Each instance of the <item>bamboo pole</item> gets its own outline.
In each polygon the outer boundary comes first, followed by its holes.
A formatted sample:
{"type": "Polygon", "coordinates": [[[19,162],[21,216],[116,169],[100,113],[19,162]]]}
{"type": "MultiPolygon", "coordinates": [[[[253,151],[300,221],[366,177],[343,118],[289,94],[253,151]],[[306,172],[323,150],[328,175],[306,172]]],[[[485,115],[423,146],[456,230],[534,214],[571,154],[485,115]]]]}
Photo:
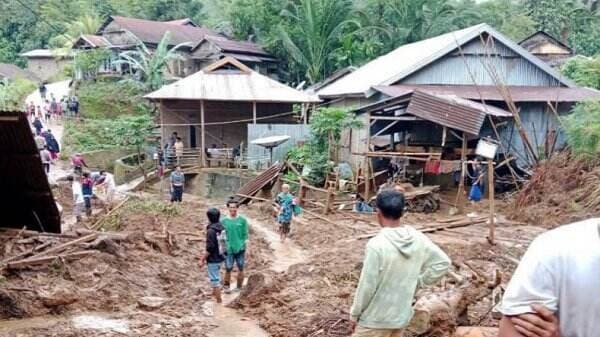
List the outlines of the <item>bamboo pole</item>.
{"type": "MultiPolygon", "coordinates": [[[[365,200],[369,200],[370,198],[370,181],[369,177],[370,171],[369,158],[368,154],[364,156],[364,166],[363,173],[365,185],[365,196],[364,194],[365,200]]],[[[366,153],[370,152],[370,148],[371,132],[370,127],[371,126],[367,127],[366,151],[366,153]]],[[[369,112],[367,118],[368,123],[370,124],[372,116],[371,117],[371,112],[369,112]]]]}
{"type": "Polygon", "coordinates": [[[466,162],[467,140],[467,135],[463,132],[462,138],[461,157],[461,172],[459,184],[459,188],[456,197],[455,204],[458,210],[459,214],[463,214],[465,205],[464,190],[465,188],[464,183],[466,168],[466,162]]]}
{"type": "Polygon", "coordinates": [[[495,211],[494,178],[494,163],[492,159],[488,159],[488,178],[489,200],[490,207],[489,224],[489,233],[488,240],[491,245],[495,244],[495,211]]]}
{"type": "Polygon", "coordinates": [[[205,107],[204,100],[200,100],[201,116],[201,163],[200,167],[206,167],[206,157],[205,130],[205,107]]]}

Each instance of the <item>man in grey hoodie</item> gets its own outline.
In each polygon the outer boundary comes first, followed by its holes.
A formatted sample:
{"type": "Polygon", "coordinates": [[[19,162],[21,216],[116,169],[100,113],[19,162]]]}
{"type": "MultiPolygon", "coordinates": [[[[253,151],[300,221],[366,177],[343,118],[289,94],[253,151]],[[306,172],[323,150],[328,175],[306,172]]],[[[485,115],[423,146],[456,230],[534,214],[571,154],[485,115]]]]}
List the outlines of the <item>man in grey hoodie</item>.
{"type": "Polygon", "coordinates": [[[450,265],[450,258],[425,235],[409,226],[402,226],[400,221],[404,208],[404,195],[394,190],[383,190],[377,197],[376,201],[378,221],[383,228],[378,234],[367,243],[363,267],[351,311],[351,318],[357,325],[353,337],[402,337],[402,331],[409,323],[413,315],[412,303],[417,287],[435,283],[446,273],[450,265]]]}

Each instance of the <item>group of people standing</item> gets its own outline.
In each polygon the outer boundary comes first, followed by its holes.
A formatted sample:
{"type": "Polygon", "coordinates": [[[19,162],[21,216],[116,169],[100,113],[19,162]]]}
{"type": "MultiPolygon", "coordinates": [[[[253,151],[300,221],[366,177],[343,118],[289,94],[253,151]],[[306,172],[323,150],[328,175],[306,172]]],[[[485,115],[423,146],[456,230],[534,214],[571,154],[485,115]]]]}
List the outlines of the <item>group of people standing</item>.
{"type": "Polygon", "coordinates": [[[207,266],[208,277],[211,285],[214,298],[217,303],[222,303],[221,290],[222,285],[225,292],[240,291],[244,284],[244,273],[246,262],[246,254],[248,246],[249,234],[248,220],[237,213],[239,205],[236,201],[230,201],[226,204],[228,212],[228,216],[221,219],[221,212],[216,208],[210,208],[207,212],[208,224],[206,230],[206,249],[199,262],[200,267],[207,266]],[[232,274],[235,266],[237,268],[236,283],[236,287],[232,289],[231,284],[232,274]],[[221,286],[221,267],[224,261],[225,265],[225,274],[221,286]]]}
{"type": "Polygon", "coordinates": [[[92,215],[92,200],[97,192],[100,192],[106,196],[105,203],[108,209],[112,206],[112,203],[116,189],[114,178],[112,175],[105,171],[95,171],[91,172],[74,169],[74,173],[66,178],[71,184],[74,205],[73,209],[77,222],[81,222],[83,211],[88,218],[92,215]]]}
{"type": "Polygon", "coordinates": [[[41,131],[34,138],[37,147],[40,152],[40,155],[45,172],[49,175],[51,164],[57,160],[60,152],[60,146],[58,142],[52,133],[53,132],[49,129],[41,131]]]}
{"type": "Polygon", "coordinates": [[[61,119],[65,116],[68,118],[79,118],[79,101],[78,97],[74,95],[70,97],[65,95],[59,101],[52,93],[50,99],[42,98],[42,105],[37,105],[32,101],[27,104],[26,109],[27,116],[29,121],[34,122],[36,119],[43,120],[47,123],[51,123],[53,120],[57,121],[61,119]]]}

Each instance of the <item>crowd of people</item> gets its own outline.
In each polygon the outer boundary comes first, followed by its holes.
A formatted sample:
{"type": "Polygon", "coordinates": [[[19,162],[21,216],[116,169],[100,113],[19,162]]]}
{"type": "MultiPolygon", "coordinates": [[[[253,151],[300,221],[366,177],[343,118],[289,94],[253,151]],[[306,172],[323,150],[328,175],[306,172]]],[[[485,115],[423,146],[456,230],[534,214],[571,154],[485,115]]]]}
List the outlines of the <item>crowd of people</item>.
{"type": "Polygon", "coordinates": [[[49,99],[43,98],[41,105],[37,105],[32,101],[29,102],[26,107],[27,118],[32,122],[36,120],[43,121],[46,123],[52,123],[63,119],[64,118],[79,118],[79,102],[78,97],[74,95],[70,97],[64,95],[59,101],[52,93],[49,99]]]}

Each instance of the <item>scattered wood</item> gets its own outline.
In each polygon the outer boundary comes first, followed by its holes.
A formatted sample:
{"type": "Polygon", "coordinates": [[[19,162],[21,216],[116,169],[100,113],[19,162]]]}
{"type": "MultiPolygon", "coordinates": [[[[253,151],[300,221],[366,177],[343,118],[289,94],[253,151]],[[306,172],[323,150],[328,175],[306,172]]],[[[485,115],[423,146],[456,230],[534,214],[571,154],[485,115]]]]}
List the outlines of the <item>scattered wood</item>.
{"type": "Polygon", "coordinates": [[[33,237],[42,236],[60,238],[76,238],[79,236],[72,234],[62,234],[56,233],[40,232],[28,230],[23,231],[18,229],[10,228],[0,228],[0,235],[8,235],[13,236],[21,234],[22,237],[33,237]]]}
{"type": "Polygon", "coordinates": [[[80,258],[95,254],[97,252],[92,250],[88,250],[86,251],[81,251],[73,253],[64,254],[60,255],[46,256],[31,258],[13,262],[9,262],[7,266],[10,269],[19,269],[37,265],[45,264],[53,261],[59,259],[71,260],[80,258]]]}
{"type": "Polygon", "coordinates": [[[94,230],[100,228],[103,221],[121,207],[128,201],[130,197],[126,196],[117,206],[111,209],[108,213],[103,216],[91,226],[90,225],[89,229],[94,230]]]}
{"type": "Polygon", "coordinates": [[[98,233],[94,233],[87,235],[78,239],[53,247],[33,257],[34,258],[51,254],[57,253],[63,251],[68,248],[72,247],[79,244],[88,242],[94,240],[98,237],[98,233]]]}
{"type": "Polygon", "coordinates": [[[32,254],[37,251],[39,251],[44,248],[52,244],[53,243],[52,241],[48,241],[29,250],[15,256],[7,258],[4,260],[0,262],[0,265],[4,265],[9,262],[27,257],[28,255],[32,254]]]}

